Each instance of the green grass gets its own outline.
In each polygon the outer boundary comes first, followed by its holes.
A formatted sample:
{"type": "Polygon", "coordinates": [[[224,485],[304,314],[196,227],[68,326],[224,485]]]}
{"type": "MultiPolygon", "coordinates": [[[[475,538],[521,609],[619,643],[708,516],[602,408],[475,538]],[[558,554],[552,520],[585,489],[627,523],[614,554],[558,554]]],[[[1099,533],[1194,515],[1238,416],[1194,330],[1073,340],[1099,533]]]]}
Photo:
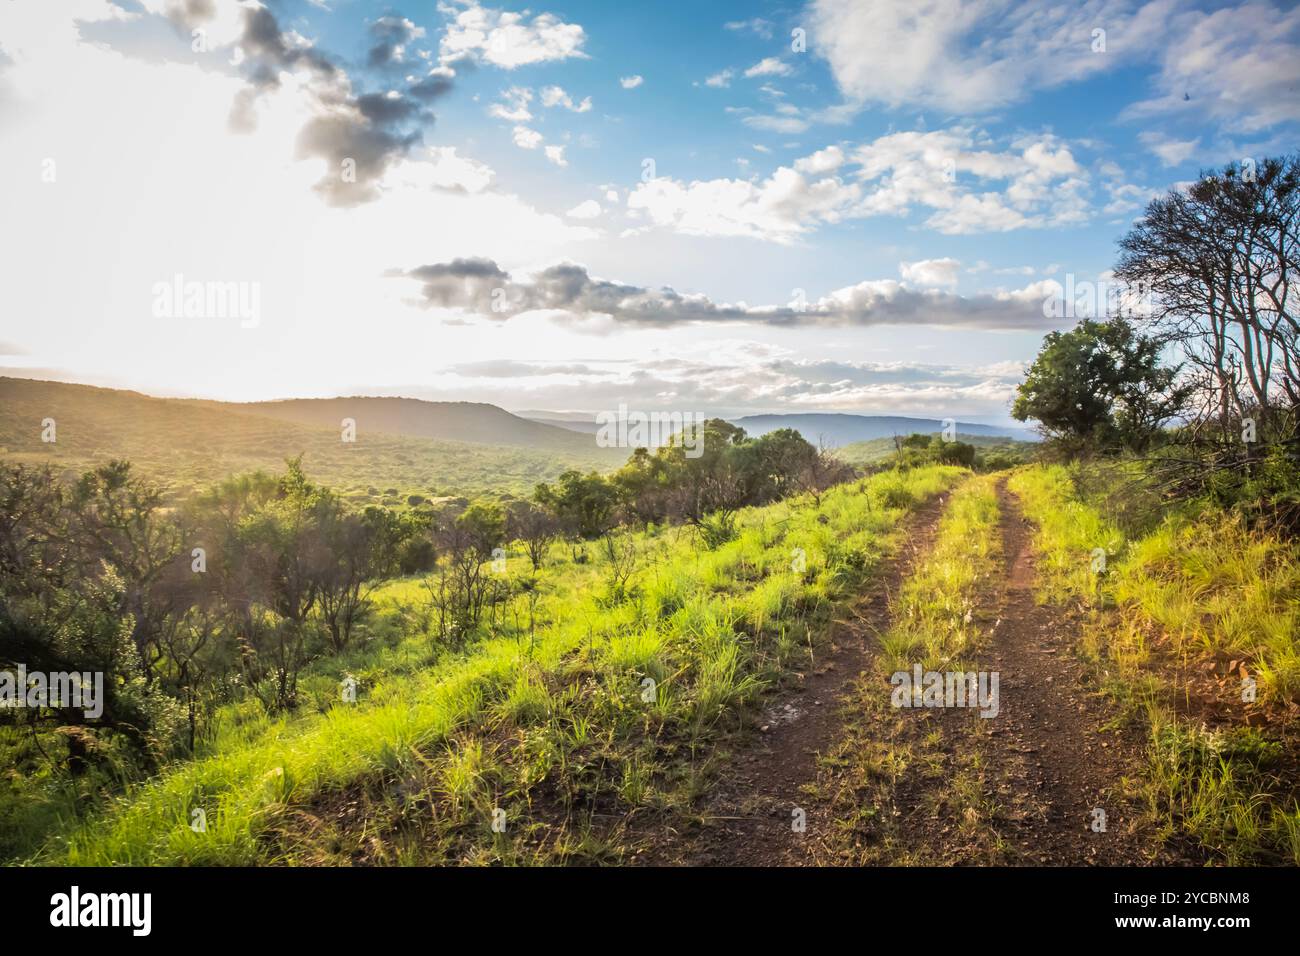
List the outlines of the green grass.
{"type": "Polygon", "coordinates": [[[908,822],[918,808],[900,805],[899,788],[906,781],[924,781],[922,814],[948,813],[957,822],[962,863],[1006,864],[1008,854],[996,827],[989,825],[997,812],[984,755],[978,747],[950,747],[933,710],[902,711],[891,706],[890,675],[919,663],[927,670],[967,670],[988,636],[988,609],[978,607],[981,589],[987,594],[989,578],[1000,573],[1001,540],[995,475],[970,478],[950,495],[929,551],[920,556],[893,603],[890,628],[880,636],[880,652],[856,685],[852,706],[844,708],[845,731],[821,762],[813,794],[830,805],[828,816],[836,822],[827,839],[814,851],[816,862],[846,865],[934,865],[936,860],[917,854],[908,822]]]}
{"type": "Polygon", "coordinates": [[[999,511],[993,475],[972,479],[953,493],[939,526],[934,547],[903,585],[895,609],[893,627],[880,639],[885,672],[909,669],[918,662],[926,669],[942,669],[954,665],[979,643],[983,621],[977,620],[977,598],[981,583],[997,572],[1001,547],[998,529],[999,511]]]}
{"type": "MultiPolygon", "coordinates": [[[[247,703],[224,709],[213,741],[202,754],[122,793],[80,820],[53,795],[42,819],[59,816],[37,857],[41,862],[89,865],[214,863],[341,862],[361,856],[375,862],[510,862],[604,858],[619,851],[602,819],[689,800],[705,783],[701,753],[821,640],[837,602],[871,573],[905,510],[956,485],[967,471],[937,466],[842,486],[823,496],[820,510],[805,498],[740,513],[738,538],[714,551],[701,550],[691,532],[673,528],[634,536],[639,560],[629,599],[612,605],[602,599],[605,568],[595,546],[587,563],[574,563],[566,546],[557,547],[541,576],[536,628],[530,633],[522,604],[506,608],[476,643],[457,653],[438,648],[415,624],[420,582],[399,580],[382,588],[369,646],[342,660],[330,659],[309,675],[317,707],[270,719],[247,703]],[[361,699],[351,706],[329,698],[328,685],[349,672],[361,681],[361,699]],[[360,805],[362,823],[339,822],[330,800],[360,805]],[[205,810],[207,830],[196,834],[189,826],[193,809],[205,810]],[[506,832],[491,827],[496,809],[505,810],[506,832]]],[[[524,577],[528,561],[516,553],[506,564],[509,576],[524,577]]]]}
{"type": "MultiPolygon", "coordinates": [[[[842,460],[857,467],[882,464],[893,458],[897,451],[894,437],[883,437],[850,443],[835,449],[834,454],[842,460]]],[[[989,436],[958,433],[955,440],[974,445],[981,455],[998,453],[1017,462],[1028,461],[1040,447],[1038,443],[997,436],[989,436]]]]}
{"type": "Polygon", "coordinates": [[[1091,503],[1079,499],[1069,468],[1040,466],[1016,471],[1010,483],[1036,527],[1042,599],[1078,603],[1092,614],[1083,647],[1107,676],[1107,687],[1149,731],[1147,786],[1152,813],[1167,837],[1191,836],[1213,858],[1227,863],[1274,862],[1300,863],[1300,804],[1296,798],[1296,777],[1295,728],[1287,713],[1300,695],[1300,556],[1295,545],[1267,532],[1248,532],[1234,516],[1205,509],[1175,510],[1149,532],[1131,541],[1091,503]],[[1243,677],[1255,681],[1256,701],[1243,699],[1243,677]],[[1104,572],[1093,560],[1098,547],[1106,552],[1104,572]]]}

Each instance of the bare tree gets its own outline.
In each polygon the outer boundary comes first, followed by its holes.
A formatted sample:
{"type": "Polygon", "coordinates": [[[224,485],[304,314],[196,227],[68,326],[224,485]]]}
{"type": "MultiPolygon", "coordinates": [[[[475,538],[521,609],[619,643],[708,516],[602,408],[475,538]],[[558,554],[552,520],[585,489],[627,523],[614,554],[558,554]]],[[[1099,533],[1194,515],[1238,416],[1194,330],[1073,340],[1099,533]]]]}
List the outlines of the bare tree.
{"type": "Polygon", "coordinates": [[[1175,190],[1149,204],[1144,216],[1122,241],[1116,276],[1146,293],[1150,311],[1132,318],[1147,322],[1162,341],[1181,346],[1201,399],[1200,423],[1215,422],[1225,435],[1239,427],[1239,419],[1251,413],[1268,420],[1300,404],[1300,324],[1291,282],[1300,267],[1300,157],[1291,156],[1244,167],[1233,165],[1203,177],[1185,191],[1175,190]]]}

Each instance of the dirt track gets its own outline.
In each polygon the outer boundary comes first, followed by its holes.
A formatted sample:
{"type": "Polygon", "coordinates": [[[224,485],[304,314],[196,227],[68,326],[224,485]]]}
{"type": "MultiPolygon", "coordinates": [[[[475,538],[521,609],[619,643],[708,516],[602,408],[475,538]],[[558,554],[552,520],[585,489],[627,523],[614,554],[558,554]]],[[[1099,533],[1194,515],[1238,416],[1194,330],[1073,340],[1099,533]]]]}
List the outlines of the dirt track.
{"type": "Polygon", "coordinates": [[[767,710],[762,730],[752,739],[742,742],[715,789],[697,811],[699,819],[683,825],[671,824],[655,834],[636,862],[655,865],[787,865],[799,862],[803,856],[802,835],[792,828],[794,808],[811,805],[802,789],[816,778],[817,757],[833,745],[843,727],[838,704],[847,696],[868,662],[873,635],[888,625],[891,598],[916,562],[928,549],[946,501],[946,495],[917,510],[904,524],[905,542],[871,579],[868,591],[846,620],[837,621],[829,653],[823,652],[795,692],[779,696],[767,710]]]}
{"type": "Polygon", "coordinates": [[[1000,674],[1000,711],[988,720],[967,709],[892,711],[880,704],[888,689],[869,668],[875,635],[889,627],[890,597],[932,541],[942,508],[935,502],[908,524],[908,543],[871,585],[850,622],[838,627],[832,651],[794,693],[778,699],[769,709],[766,730],[737,748],[714,791],[697,810],[698,818],[675,823],[649,841],[637,861],[655,864],[780,866],[834,863],[954,865],[992,863],[1039,865],[1133,865],[1176,862],[1141,824],[1129,783],[1142,758],[1142,740],[1113,727],[1110,714],[1076,655],[1079,622],[1057,608],[1039,605],[1034,599],[1035,561],[1029,525],[1003,480],[998,486],[1003,572],[991,579],[979,598],[979,616],[991,633],[977,657],[980,667],[1000,674]],[[805,831],[791,826],[796,807],[806,815],[805,831]]]}

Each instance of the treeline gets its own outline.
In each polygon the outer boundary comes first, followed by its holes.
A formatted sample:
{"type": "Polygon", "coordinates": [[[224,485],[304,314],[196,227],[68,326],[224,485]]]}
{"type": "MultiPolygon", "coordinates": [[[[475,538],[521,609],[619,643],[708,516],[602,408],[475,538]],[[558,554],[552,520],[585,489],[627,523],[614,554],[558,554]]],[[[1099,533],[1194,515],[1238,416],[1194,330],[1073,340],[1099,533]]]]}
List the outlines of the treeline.
{"type": "Polygon", "coordinates": [[[310,482],[295,459],[279,477],[256,474],[231,478],[175,509],[125,462],[111,462],[67,483],[48,468],[11,466],[0,469],[0,670],[104,673],[103,715],[93,722],[70,706],[5,709],[0,720],[25,724],[45,743],[63,740],[61,759],[74,774],[123,751],[149,769],[168,756],[195,750],[216,706],[252,696],[272,714],[299,706],[299,675],[312,659],[346,653],[358,642],[359,626],[373,611],[372,588],[394,574],[423,574],[426,600],[414,620],[442,646],[463,643],[519,589],[536,589],[536,577],[512,583],[501,571],[507,542],[520,541],[534,571],[541,570],[554,543],[568,539],[584,561],[587,541],[597,541],[610,560],[610,600],[622,598],[632,566],[625,527],[684,521],[698,529],[703,546],[712,548],[734,536],[737,510],[805,491],[815,495],[853,472],[788,429],[753,439],[730,423],[707,421],[696,457],[678,442],[651,453],[641,448],[612,476],[566,472],[555,485],[540,484],[531,500],[479,501],[462,508],[352,509],[332,490],[310,482]]]}
{"type": "Polygon", "coordinates": [[[1070,331],[1049,334],[1014,402],[1013,415],[1021,421],[1035,419],[1057,447],[1071,457],[1093,454],[1139,456],[1160,495],[1176,499],[1204,498],[1298,530],[1300,526],[1300,326],[1295,280],[1300,276],[1300,155],[1229,165],[1153,201],[1121,241],[1115,276],[1127,285],[1114,313],[1086,318],[1070,331]]]}
{"type": "Polygon", "coordinates": [[[895,452],[886,462],[887,467],[912,468],[935,464],[943,464],[963,466],[978,472],[992,472],[1011,468],[1028,460],[1027,451],[1011,447],[1004,448],[995,446],[982,451],[973,444],[959,440],[947,440],[940,434],[915,433],[907,436],[896,436],[894,440],[895,452]]]}

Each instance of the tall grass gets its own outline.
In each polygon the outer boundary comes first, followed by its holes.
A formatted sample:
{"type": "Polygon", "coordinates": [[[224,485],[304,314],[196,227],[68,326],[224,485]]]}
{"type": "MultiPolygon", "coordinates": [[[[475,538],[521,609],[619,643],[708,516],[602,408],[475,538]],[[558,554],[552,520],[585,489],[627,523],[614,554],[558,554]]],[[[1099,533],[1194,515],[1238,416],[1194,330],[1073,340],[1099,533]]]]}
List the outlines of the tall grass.
{"type": "MultiPolygon", "coordinates": [[[[612,799],[618,806],[663,804],[699,782],[684,761],[808,653],[824,635],[836,602],[872,573],[905,510],[956,485],[969,472],[940,465],[844,485],[823,496],[820,510],[804,497],[740,513],[736,540],[709,551],[681,528],[635,535],[639,566],[622,601],[611,604],[600,585],[605,569],[600,558],[577,564],[563,547],[555,549],[537,584],[542,594],[531,629],[508,609],[470,646],[457,653],[434,647],[406,613],[419,594],[418,581],[395,581],[381,590],[377,632],[388,636],[342,660],[326,661],[307,678],[322,685],[314,708],[272,720],[242,705],[225,709],[209,751],[127,790],[89,818],[63,820],[37,857],[41,862],[86,865],[294,862],[322,858],[302,823],[314,805],[344,791],[361,796],[399,781],[419,822],[393,838],[393,861],[525,861],[537,855],[610,852],[573,814],[612,799]],[[327,699],[326,685],[346,673],[359,678],[363,691],[355,705],[327,699]],[[571,822],[544,824],[536,801],[558,803],[550,812],[571,822]],[[498,808],[512,822],[502,834],[491,827],[498,808]],[[541,851],[535,832],[548,826],[555,830],[541,851]],[[206,830],[193,829],[196,809],[206,815],[206,830]]],[[[527,560],[517,556],[506,563],[522,578],[527,560]]]]}
{"type": "Polygon", "coordinates": [[[1042,596],[1049,601],[1075,601],[1092,612],[1083,647],[1116,677],[1109,686],[1150,729],[1147,782],[1153,812],[1168,835],[1189,834],[1214,856],[1225,862],[1276,861],[1300,863],[1300,805],[1295,798],[1295,756],[1251,723],[1277,727],[1300,694],[1300,555],[1295,545],[1267,532],[1246,530],[1235,516],[1211,510],[1173,512],[1146,534],[1131,541],[1094,506],[1078,497],[1070,469],[1058,465],[1017,470],[1009,484],[1038,528],[1042,596]],[[1197,676],[1221,673],[1236,664],[1220,684],[1197,676]],[[1105,549],[1105,567],[1096,562],[1096,549],[1105,549]],[[1257,701],[1250,701],[1245,676],[1252,682],[1257,701]]]}

